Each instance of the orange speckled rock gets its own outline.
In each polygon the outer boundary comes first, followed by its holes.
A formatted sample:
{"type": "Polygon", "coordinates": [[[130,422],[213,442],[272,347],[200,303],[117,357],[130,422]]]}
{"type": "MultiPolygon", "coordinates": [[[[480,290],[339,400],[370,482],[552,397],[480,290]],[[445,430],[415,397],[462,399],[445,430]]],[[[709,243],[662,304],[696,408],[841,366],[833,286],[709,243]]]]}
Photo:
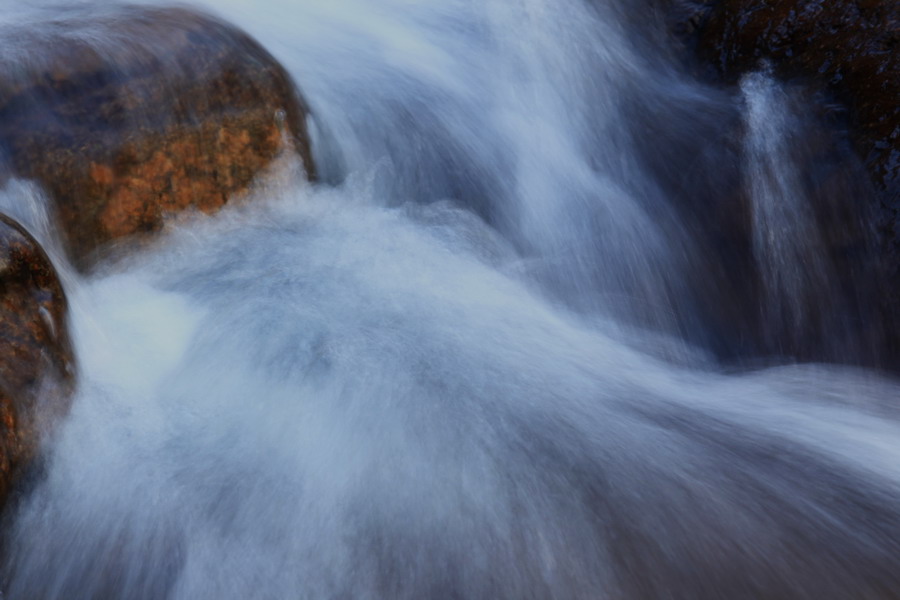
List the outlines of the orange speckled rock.
{"type": "Polygon", "coordinates": [[[243,32],[210,16],[183,8],[120,6],[81,7],[53,13],[37,27],[22,26],[0,29],[0,112],[0,150],[7,155],[13,175],[39,180],[54,199],[72,258],[80,268],[89,265],[93,252],[110,240],[161,228],[165,214],[193,208],[213,213],[235,195],[245,191],[256,175],[288,147],[299,153],[310,177],[315,177],[305,124],[307,109],[286,72],[268,52],[243,32]]]}
{"type": "Polygon", "coordinates": [[[40,246],[22,227],[7,217],[0,215],[0,504],[4,501],[15,479],[37,450],[41,433],[67,408],[73,370],[73,359],[67,332],[67,308],[66,299],[56,273],[49,259],[40,246]]]}

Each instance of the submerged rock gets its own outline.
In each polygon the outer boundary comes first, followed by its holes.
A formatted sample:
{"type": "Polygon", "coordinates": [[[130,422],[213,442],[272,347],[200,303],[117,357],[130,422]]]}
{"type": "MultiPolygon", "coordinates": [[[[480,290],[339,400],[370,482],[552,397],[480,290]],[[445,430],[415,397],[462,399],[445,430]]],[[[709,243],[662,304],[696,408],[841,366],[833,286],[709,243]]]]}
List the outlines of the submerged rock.
{"type": "Polygon", "coordinates": [[[23,228],[10,218],[0,214],[0,505],[5,500],[14,481],[35,456],[41,434],[68,406],[68,389],[72,383],[73,359],[67,332],[67,307],[66,298],[55,270],[43,249],[23,228]]]}
{"type": "Polygon", "coordinates": [[[57,10],[44,22],[9,25],[0,30],[4,50],[0,51],[0,151],[5,152],[13,175],[39,180],[55,203],[72,258],[80,268],[89,264],[92,253],[106,242],[138,232],[159,230],[166,214],[192,208],[211,213],[248,187],[254,177],[288,146],[298,151],[310,176],[314,174],[305,122],[307,110],[288,74],[266,50],[242,31],[210,16],[186,9],[122,6],[57,10]]]}

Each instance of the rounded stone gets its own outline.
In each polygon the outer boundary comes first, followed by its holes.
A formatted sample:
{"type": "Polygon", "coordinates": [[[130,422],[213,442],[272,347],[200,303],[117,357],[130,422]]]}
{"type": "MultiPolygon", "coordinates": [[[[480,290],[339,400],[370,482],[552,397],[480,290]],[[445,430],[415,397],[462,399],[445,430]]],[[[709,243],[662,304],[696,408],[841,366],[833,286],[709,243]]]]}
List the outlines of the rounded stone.
{"type": "Polygon", "coordinates": [[[212,213],[246,190],[257,175],[287,148],[299,154],[310,177],[315,177],[306,128],[307,108],[286,70],[257,42],[237,28],[218,19],[190,9],[125,6],[85,6],[51,12],[41,22],[8,24],[0,29],[0,152],[6,155],[11,175],[38,180],[54,201],[71,256],[77,267],[88,266],[95,251],[111,240],[160,229],[166,215],[190,208],[212,213]]]}

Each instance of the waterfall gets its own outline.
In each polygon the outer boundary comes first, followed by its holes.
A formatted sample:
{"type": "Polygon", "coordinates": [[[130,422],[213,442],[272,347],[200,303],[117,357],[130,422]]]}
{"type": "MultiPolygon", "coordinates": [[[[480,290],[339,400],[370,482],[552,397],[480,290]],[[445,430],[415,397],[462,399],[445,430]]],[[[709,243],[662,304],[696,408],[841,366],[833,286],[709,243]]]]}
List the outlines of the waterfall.
{"type": "Polygon", "coordinates": [[[897,382],[874,370],[812,363],[739,370],[725,367],[715,354],[735,291],[705,220],[730,183],[742,188],[751,203],[750,255],[764,289],[763,319],[804,329],[805,302],[833,283],[791,149],[791,107],[777,84],[761,74],[747,78],[737,98],[696,82],[640,39],[615,4],[577,0],[266,0],[256,4],[227,0],[207,6],[253,34],[288,68],[310,104],[315,157],[322,181],[307,183],[300,164],[285,158],[253,188],[252,197],[213,216],[190,215],[171,224],[154,244],[81,275],[66,265],[40,190],[14,179],[0,192],[0,205],[33,231],[59,265],[69,297],[72,338],[79,361],[78,389],[67,419],[48,441],[40,476],[6,520],[2,595],[11,599],[376,598],[891,598],[900,591],[900,429],[897,382]],[[720,140],[745,129],[744,145],[732,152],[720,140]]]}

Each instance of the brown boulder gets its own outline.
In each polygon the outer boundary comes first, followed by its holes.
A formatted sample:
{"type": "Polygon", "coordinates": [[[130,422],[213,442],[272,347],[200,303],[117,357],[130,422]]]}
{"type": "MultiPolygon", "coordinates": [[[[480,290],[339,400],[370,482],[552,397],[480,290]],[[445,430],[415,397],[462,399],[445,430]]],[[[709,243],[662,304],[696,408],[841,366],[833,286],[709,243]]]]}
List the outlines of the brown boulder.
{"type": "Polygon", "coordinates": [[[23,228],[10,218],[0,215],[0,505],[5,500],[14,481],[33,457],[38,447],[41,432],[68,407],[68,392],[72,382],[73,360],[67,332],[67,308],[66,299],[55,270],[42,248],[23,228]]]}
{"type": "Polygon", "coordinates": [[[0,34],[0,151],[5,151],[12,174],[41,181],[55,203],[72,259],[83,268],[93,252],[104,243],[130,234],[160,229],[165,215],[191,207],[207,212],[218,210],[229,198],[246,190],[254,177],[287,147],[298,151],[310,176],[314,174],[305,122],[307,111],[288,74],[266,50],[242,31],[213,17],[182,8],[155,8],[130,6],[98,7],[58,10],[41,23],[7,25],[0,34]]]}

